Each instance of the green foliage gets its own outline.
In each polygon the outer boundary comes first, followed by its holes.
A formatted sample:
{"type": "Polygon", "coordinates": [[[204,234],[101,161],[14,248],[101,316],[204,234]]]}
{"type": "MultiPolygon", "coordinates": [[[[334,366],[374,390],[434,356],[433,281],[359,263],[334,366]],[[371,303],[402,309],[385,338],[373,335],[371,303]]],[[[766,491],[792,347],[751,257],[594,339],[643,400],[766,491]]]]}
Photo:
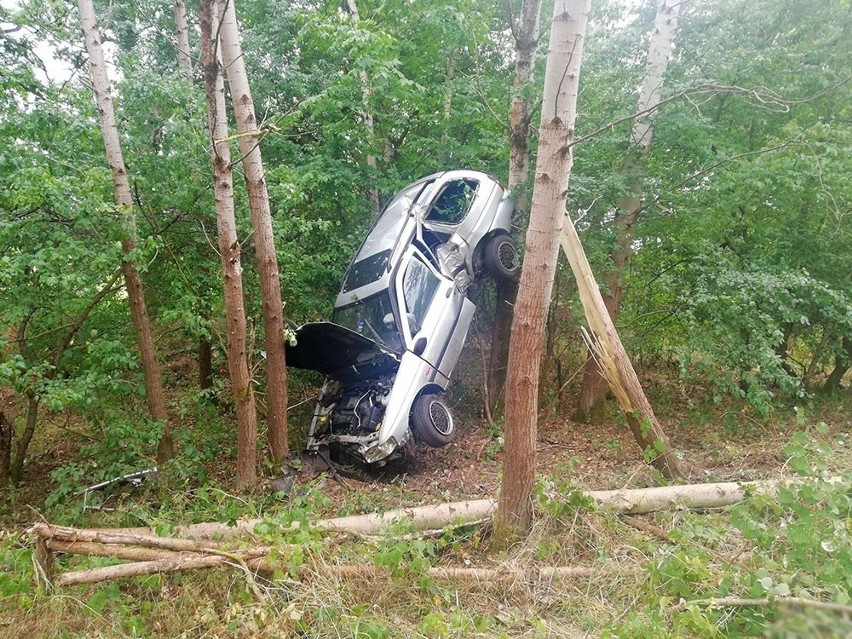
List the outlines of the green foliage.
{"type": "MultiPolygon", "coordinates": [[[[657,551],[651,563],[648,608],[635,611],[623,621],[612,626],[603,636],[624,638],[660,636],[719,637],[763,636],[780,637],[807,636],[828,637],[844,624],[841,616],[803,608],[804,614],[785,614],[781,599],[789,597],[849,604],[852,585],[852,534],[848,519],[852,508],[851,477],[828,478],[824,461],[831,447],[826,443],[827,427],[818,424],[813,437],[803,432],[794,434],[785,450],[790,457],[790,464],[804,479],[783,485],[776,496],[751,496],[731,509],[729,517],[694,514],[685,515],[670,535],[677,545],[657,551]],[[738,534],[754,554],[746,561],[719,563],[720,555],[738,534]],[[766,600],[764,605],[750,606],[696,604],[694,600],[722,599],[727,597],[766,600]],[[683,610],[668,612],[679,601],[683,610]]],[[[846,436],[842,436],[834,445],[844,446],[846,436]]]]}

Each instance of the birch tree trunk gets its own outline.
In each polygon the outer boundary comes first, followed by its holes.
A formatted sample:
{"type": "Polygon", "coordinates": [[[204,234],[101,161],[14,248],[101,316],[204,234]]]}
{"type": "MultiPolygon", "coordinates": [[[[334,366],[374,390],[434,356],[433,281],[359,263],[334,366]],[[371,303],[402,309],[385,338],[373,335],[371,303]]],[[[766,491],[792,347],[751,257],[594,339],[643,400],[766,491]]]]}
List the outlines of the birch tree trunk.
{"type": "Polygon", "coordinates": [[[117,205],[125,221],[125,235],[121,242],[125,258],[121,265],[128,297],[132,320],[137,339],[145,381],[147,406],[153,420],[163,422],[164,428],[157,452],[157,463],[163,463],[173,456],[173,441],[166,406],[160,369],[153,339],[140,276],[134,260],[130,256],[135,248],[136,233],[130,184],[120,144],[101,41],[92,0],[78,0],[82,28],[89,60],[90,72],[107,159],[111,169],[117,205]]]}
{"type": "Polygon", "coordinates": [[[228,366],[236,404],[238,427],[237,485],[241,487],[251,485],[256,482],[256,410],[246,351],[246,325],[241,274],[240,248],[235,219],[231,161],[227,138],[224,80],[217,60],[215,38],[219,26],[216,17],[216,0],[199,0],[202,43],[201,63],[204,73],[210,135],[218,234],[218,243],[223,273],[227,336],[228,366]]]}
{"type": "MultiPolygon", "coordinates": [[[[360,116],[368,135],[369,144],[371,148],[375,143],[375,132],[374,119],[371,106],[372,96],[372,90],[366,70],[362,69],[359,73],[362,89],[362,99],[363,109],[360,116]]],[[[370,188],[368,192],[372,205],[374,218],[380,213],[380,205],[378,188],[370,188]]],[[[347,11],[353,18],[357,26],[360,21],[360,14],[355,0],[345,0],[345,6],[347,11]]],[[[374,173],[377,167],[377,157],[371,150],[366,156],[365,161],[368,166],[374,173]]]]}
{"type": "MultiPolygon", "coordinates": [[[[523,0],[518,22],[510,26],[515,39],[515,57],[516,61],[509,124],[509,136],[510,154],[508,184],[510,192],[515,196],[516,210],[524,218],[528,212],[527,184],[529,172],[530,121],[531,117],[529,100],[526,92],[532,83],[536,51],[539,35],[541,0],[523,0]]],[[[488,388],[490,396],[487,400],[493,413],[497,412],[505,387],[513,309],[517,296],[518,284],[517,280],[500,280],[496,287],[496,307],[490,354],[488,388]]]]}
{"type": "MultiPolygon", "coordinates": [[[[633,238],[632,230],[636,223],[641,204],[642,186],[645,176],[645,165],[653,134],[653,122],[657,111],[638,116],[633,123],[630,148],[623,169],[628,185],[628,194],[619,201],[614,223],[617,230],[617,245],[611,253],[613,270],[604,277],[608,292],[603,296],[604,304],[614,324],[617,318],[623,294],[623,274],[629,263],[633,238]]],[[[673,41],[676,31],[680,0],[658,0],[657,11],[636,112],[642,113],[659,102],[665,74],[671,55],[673,41]]],[[[585,365],[579,412],[581,419],[588,420],[594,407],[604,399],[607,391],[607,382],[601,374],[597,363],[593,357],[585,365]]]]}
{"type": "Polygon", "coordinates": [[[544,330],[551,296],[559,247],[559,238],[565,218],[565,200],[573,157],[570,144],[573,139],[583,42],[589,10],[589,0],[555,0],[545,76],[536,173],[529,226],[526,237],[526,250],[512,326],[506,394],[505,450],[502,483],[495,525],[495,544],[500,548],[528,529],[531,521],[531,494],[534,482],[539,378],[544,330]]]}
{"type": "Polygon", "coordinates": [[[218,7],[221,16],[220,39],[223,62],[226,70],[239,136],[239,143],[253,226],[253,238],[259,275],[267,359],[267,434],[273,463],[281,463],[288,455],[287,406],[287,372],[285,362],[283,308],[277,259],[272,224],[269,199],[260,149],[256,117],[239,38],[239,29],[233,0],[218,0],[218,7]]]}
{"type": "Polygon", "coordinates": [[[180,68],[185,77],[191,80],[192,70],[185,0],[173,0],[173,7],[175,26],[177,39],[176,46],[177,55],[180,68]]]}

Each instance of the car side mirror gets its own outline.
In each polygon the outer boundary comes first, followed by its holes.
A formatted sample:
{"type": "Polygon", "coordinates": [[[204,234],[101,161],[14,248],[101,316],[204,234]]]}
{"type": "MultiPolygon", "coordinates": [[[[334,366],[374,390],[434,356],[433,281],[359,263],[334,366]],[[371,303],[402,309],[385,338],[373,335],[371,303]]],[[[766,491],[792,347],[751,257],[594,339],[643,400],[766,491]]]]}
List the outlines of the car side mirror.
{"type": "Polygon", "coordinates": [[[422,355],[425,350],[427,343],[426,337],[421,337],[416,340],[413,349],[413,353],[418,356],[422,355]]]}

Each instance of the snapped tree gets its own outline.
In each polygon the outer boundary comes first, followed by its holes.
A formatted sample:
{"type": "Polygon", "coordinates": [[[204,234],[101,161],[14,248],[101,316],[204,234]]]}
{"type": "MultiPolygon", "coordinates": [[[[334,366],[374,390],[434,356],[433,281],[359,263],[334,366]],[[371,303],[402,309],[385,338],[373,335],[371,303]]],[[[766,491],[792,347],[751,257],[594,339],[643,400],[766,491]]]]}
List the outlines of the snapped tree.
{"type": "MultiPolygon", "coordinates": [[[[610,254],[612,268],[605,276],[606,291],[602,296],[608,313],[614,323],[617,319],[624,290],[623,274],[629,263],[633,238],[632,231],[637,222],[640,209],[647,158],[652,140],[654,119],[659,111],[650,109],[660,102],[665,75],[671,55],[673,40],[676,32],[680,4],[679,0],[659,0],[650,41],[644,75],[641,84],[636,112],[631,133],[630,145],[622,169],[627,186],[627,193],[619,201],[613,223],[617,230],[616,245],[610,254]]],[[[583,382],[578,412],[583,420],[588,420],[592,409],[605,398],[608,383],[601,372],[596,358],[592,357],[586,363],[583,375],[583,382]]]]}

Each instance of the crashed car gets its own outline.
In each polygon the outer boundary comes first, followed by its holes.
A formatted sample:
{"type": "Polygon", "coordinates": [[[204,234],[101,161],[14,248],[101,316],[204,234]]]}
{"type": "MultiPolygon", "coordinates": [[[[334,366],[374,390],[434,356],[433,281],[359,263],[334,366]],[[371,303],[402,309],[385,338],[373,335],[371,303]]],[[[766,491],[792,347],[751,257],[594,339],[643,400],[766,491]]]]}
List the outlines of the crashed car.
{"type": "Polygon", "coordinates": [[[495,179],[477,171],[455,170],[428,176],[402,189],[384,209],[349,266],[330,322],[308,323],[295,330],[295,345],[287,345],[287,361],[290,366],[315,370],[327,376],[308,429],[308,452],[327,446],[358,462],[377,466],[406,455],[414,440],[435,448],[451,442],[456,431],[450,410],[441,398],[461,352],[476,305],[469,299],[470,288],[487,276],[512,279],[518,274],[517,250],[509,234],[514,201],[495,179]]]}

